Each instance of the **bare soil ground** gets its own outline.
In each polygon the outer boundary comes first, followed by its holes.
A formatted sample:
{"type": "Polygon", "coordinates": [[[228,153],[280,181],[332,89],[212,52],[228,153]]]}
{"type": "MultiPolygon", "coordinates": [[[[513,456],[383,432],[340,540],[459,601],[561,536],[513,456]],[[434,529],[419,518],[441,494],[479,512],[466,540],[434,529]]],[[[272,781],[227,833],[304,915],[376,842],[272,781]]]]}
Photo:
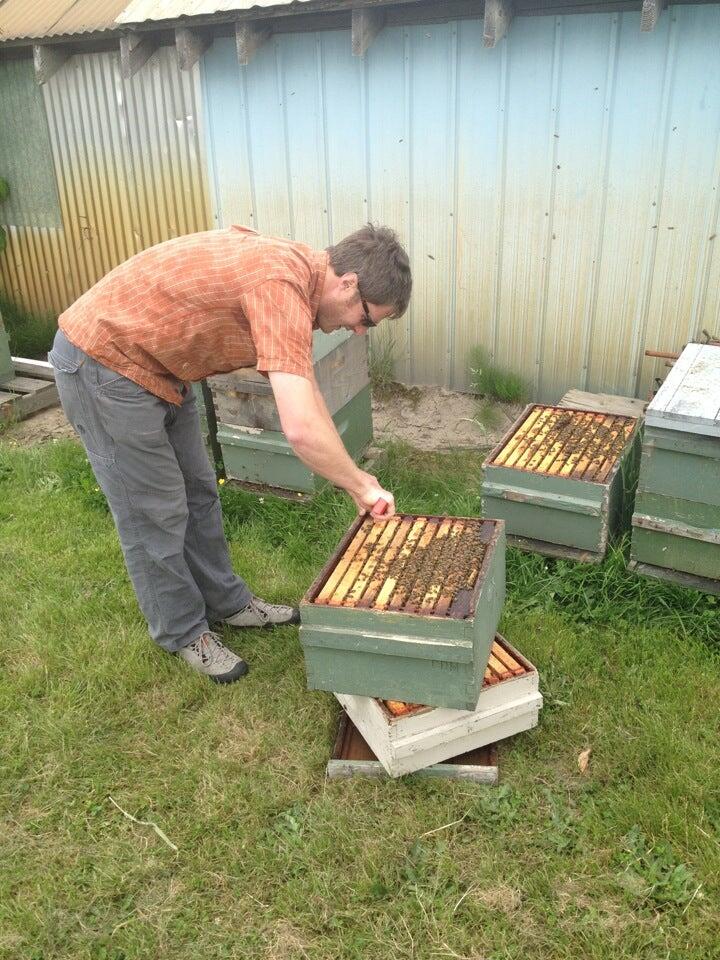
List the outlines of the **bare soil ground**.
{"type": "MultiPolygon", "coordinates": [[[[435,387],[395,388],[388,396],[373,400],[373,422],[376,441],[401,440],[416,448],[431,451],[465,448],[488,448],[494,446],[516,418],[521,406],[497,404],[493,407],[492,425],[486,427],[478,418],[478,402],[476,397],[435,387]]],[[[73,438],[74,434],[60,407],[53,407],[39,412],[28,419],[12,425],[1,436],[12,445],[31,445],[55,439],[73,438]]]]}

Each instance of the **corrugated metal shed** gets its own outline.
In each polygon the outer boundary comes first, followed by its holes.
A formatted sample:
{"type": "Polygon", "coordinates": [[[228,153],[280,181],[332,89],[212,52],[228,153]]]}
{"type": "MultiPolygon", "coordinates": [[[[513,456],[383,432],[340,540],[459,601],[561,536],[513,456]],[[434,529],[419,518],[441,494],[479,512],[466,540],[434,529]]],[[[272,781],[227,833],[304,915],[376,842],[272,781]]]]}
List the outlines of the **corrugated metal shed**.
{"type": "Polygon", "coordinates": [[[182,17],[205,16],[228,11],[238,11],[264,7],[298,6],[310,0],[132,0],[117,17],[117,23],[139,23],[147,21],[170,20],[182,17]]]}
{"type": "MultiPolygon", "coordinates": [[[[35,310],[61,311],[118,263],[152,244],[209,227],[206,172],[207,165],[203,154],[198,66],[190,72],[178,72],[174,49],[165,46],[130,80],[121,79],[118,53],[75,55],[42,87],[50,130],[50,139],[62,224],[60,228],[9,226],[7,250],[0,258],[0,287],[13,299],[35,310]]],[[[27,72],[27,82],[35,86],[31,68],[27,72]]]]}
{"type": "Polygon", "coordinates": [[[115,19],[127,4],[125,0],[44,0],[40,3],[26,0],[4,0],[0,5],[0,42],[25,38],[39,38],[100,31],[116,28],[115,19]]]}
{"type": "Polygon", "coordinates": [[[249,67],[239,69],[232,40],[218,38],[204,59],[207,118],[218,223],[248,222],[264,232],[300,238],[322,247],[370,219],[394,225],[409,246],[415,281],[410,312],[394,326],[398,376],[407,382],[468,386],[470,348],[481,343],[496,361],[525,375],[536,398],[555,401],[569,386],[625,394],[644,393],[660,365],[643,359],[644,348],[676,349],[705,328],[717,330],[720,301],[720,255],[717,251],[720,163],[720,71],[707,69],[720,45],[720,5],[674,7],[651,34],[640,34],[639,12],[515,19],[506,40],[493,50],[483,49],[481,20],[384,29],[363,58],[352,57],[346,31],[278,35],[260,49],[249,67]]]}

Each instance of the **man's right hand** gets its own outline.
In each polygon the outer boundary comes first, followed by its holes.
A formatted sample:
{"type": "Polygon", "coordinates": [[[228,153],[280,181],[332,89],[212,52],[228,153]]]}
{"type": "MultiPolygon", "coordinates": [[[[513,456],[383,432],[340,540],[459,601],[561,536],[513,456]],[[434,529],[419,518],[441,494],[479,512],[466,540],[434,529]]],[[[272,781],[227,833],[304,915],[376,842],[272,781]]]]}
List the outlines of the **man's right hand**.
{"type": "Polygon", "coordinates": [[[362,488],[347,490],[356,504],[360,514],[370,514],[375,520],[387,520],[395,514],[395,504],[393,494],[382,488],[375,477],[363,471],[358,471],[363,481],[362,488]]]}

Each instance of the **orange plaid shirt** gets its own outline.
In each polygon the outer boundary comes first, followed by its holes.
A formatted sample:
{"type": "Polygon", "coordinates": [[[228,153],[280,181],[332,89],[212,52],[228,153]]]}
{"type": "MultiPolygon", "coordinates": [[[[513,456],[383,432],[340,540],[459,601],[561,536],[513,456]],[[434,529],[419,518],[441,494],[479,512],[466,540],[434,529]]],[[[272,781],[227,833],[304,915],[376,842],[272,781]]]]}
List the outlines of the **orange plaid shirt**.
{"type": "Polygon", "coordinates": [[[315,251],[303,244],[262,236],[247,228],[235,226],[226,229],[203,232],[169,240],[139,253],[107,274],[59,317],[59,325],[68,339],[95,359],[173,404],[181,404],[183,382],[201,380],[216,373],[254,366],[261,372],[282,371],[313,379],[312,335],[328,262],[328,253],[315,251]]]}

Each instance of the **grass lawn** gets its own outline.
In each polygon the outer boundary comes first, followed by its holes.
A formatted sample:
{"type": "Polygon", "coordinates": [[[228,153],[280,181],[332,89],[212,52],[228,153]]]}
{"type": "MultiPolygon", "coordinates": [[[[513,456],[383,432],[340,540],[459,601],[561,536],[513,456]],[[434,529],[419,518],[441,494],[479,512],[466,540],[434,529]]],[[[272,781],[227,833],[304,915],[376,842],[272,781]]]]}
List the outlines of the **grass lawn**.
{"type": "MultiPolygon", "coordinates": [[[[249,958],[473,958],[477,960],[589,958],[719,958],[720,772],[718,745],[720,606],[715,598],[632,577],[617,552],[602,567],[579,567],[510,552],[503,632],[539,667],[545,704],[539,728],[500,746],[500,788],[406,778],[396,782],[325,782],[324,771],[339,711],[331,695],[307,692],[296,628],[225,635],[251,661],[251,675],[230,688],[216,688],[150,644],[125,573],[114,529],[79,447],[69,441],[21,451],[0,438],[0,658],[0,958],[110,960],[249,958]],[[177,851],[152,829],[126,819],[109,798],[134,817],[157,824],[177,851]],[[587,773],[578,770],[578,754],[592,747],[587,773]]],[[[329,490],[310,506],[251,496],[225,487],[222,493],[235,568],[268,600],[298,599],[353,518],[350,501],[329,490]]],[[[391,446],[378,470],[404,511],[478,514],[478,456],[424,456],[391,446]]]]}

